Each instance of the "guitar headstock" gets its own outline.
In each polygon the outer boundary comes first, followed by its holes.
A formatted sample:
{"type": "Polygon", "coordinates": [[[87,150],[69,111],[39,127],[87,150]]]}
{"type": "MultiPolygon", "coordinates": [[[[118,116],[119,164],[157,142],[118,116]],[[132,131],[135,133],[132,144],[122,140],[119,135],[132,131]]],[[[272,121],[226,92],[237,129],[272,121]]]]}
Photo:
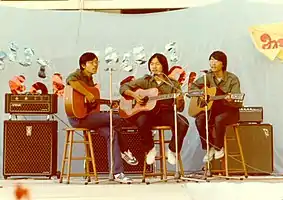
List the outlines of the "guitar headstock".
{"type": "Polygon", "coordinates": [[[232,99],[236,102],[242,102],[244,100],[245,94],[243,93],[239,94],[231,94],[231,99],[232,99]]]}

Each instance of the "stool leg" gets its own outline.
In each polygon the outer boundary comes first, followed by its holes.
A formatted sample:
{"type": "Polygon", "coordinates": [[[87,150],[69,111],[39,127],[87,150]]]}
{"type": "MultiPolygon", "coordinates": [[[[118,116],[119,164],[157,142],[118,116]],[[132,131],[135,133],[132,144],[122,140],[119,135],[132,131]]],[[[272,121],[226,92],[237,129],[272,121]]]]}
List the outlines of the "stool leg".
{"type": "Polygon", "coordinates": [[[166,181],[167,178],[167,171],[166,160],[165,149],[165,145],[164,141],[165,143],[164,136],[164,130],[160,130],[161,132],[161,139],[160,137],[162,156],[161,160],[162,158],[163,170],[163,176],[166,181]]]}
{"type": "Polygon", "coordinates": [[[69,135],[70,135],[69,131],[66,131],[66,133],[64,147],[62,161],[61,168],[61,172],[60,176],[59,183],[62,183],[64,174],[65,172],[65,166],[66,158],[67,150],[69,139],[69,135]]]}
{"type": "Polygon", "coordinates": [[[225,174],[228,179],[229,176],[229,172],[228,157],[228,152],[227,137],[225,133],[224,140],[224,148],[225,162],[225,174]]]}
{"type": "Polygon", "coordinates": [[[146,175],[146,166],[147,168],[146,159],[146,154],[145,152],[144,163],[143,170],[143,174],[142,183],[146,182],[145,181],[146,175]]]}
{"type": "Polygon", "coordinates": [[[90,131],[87,131],[88,139],[89,143],[89,147],[91,156],[91,161],[93,169],[93,171],[95,178],[96,183],[98,180],[96,166],[95,158],[93,149],[93,145],[90,131]]]}
{"type": "Polygon", "coordinates": [[[178,159],[179,163],[180,171],[181,176],[184,176],[184,169],[182,159],[180,154],[179,153],[179,158],[178,159]]]}
{"type": "Polygon", "coordinates": [[[237,142],[240,152],[241,160],[242,160],[242,164],[244,172],[245,177],[247,178],[248,176],[246,165],[244,157],[241,143],[238,131],[238,128],[236,127],[234,127],[234,131],[236,136],[237,142]]]}
{"type": "Polygon", "coordinates": [[[72,157],[73,145],[73,141],[74,131],[70,131],[69,138],[70,138],[69,141],[70,144],[69,147],[68,164],[67,177],[67,184],[71,183],[70,182],[71,166],[72,157]]]}
{"type": "MultiPolygon", "coordinates": [[[[162,159],[164,154],[165,156],[165,151],[163,155],[163,148],[161,140],[163,134],[161,130],[158,131],[159,135],[159,149],[160,147],[159,155],[162,159]]],[[[164,173],[163,175],[164,167],[163,160],[160,160],[159,164],[160,163],[161,180],[163,180],[164,173]]]]}
{"type": "MultiPolygon", "coordinates": [[[[89,147],[87,146],[90,146],[86,143],[84,143],[85,149],[86,158],[85,161],[85,175],[86,173],[87,182],[90,182],[90,176],[89,161],[90,155],[89,151],[89,147]]],[[[83,131],[84,141],[87,142],[88,142],[88,138],[87,133],[86,131],[83,131]]]]}

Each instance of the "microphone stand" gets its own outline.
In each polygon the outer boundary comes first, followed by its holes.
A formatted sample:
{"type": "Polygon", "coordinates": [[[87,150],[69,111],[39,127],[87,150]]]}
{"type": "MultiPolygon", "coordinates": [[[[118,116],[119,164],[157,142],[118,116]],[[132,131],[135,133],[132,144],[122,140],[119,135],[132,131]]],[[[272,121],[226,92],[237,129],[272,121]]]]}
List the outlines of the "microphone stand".
{"type": "MultiPolygon", "coordinates": [[[[177,129],[178,131],[177,122],[177,116],[178,118],[177,111],[177,93],[174,93],[173,95],[174,103],[174,125],[175,143],[175,171],[174,178],[168,179],[164,179],[152,182],[149,183],[166,182],[169,180],[175,180],[178,182],[180,182],[180,180],[185,180],[192,181],[196,182],[203,181],[203,180],[195,178],[187,178],[181,177],[180,173],[179,164],[179,158],[180,156],[178,150],[178,136],[177,129]]],[[[183,94],[183,92],[178,88],[176,88],[168,76],[164,73],[162,73],[166,78],[169,82],[166,81],[162,79],[157,76],[160,80],[174,89],[179,93],[183,94]]]]}
{"type": "Polygon", "coordinates": [[[110,107],[110,115],[109,113],[110,119],[110,159],[111,157],[110,162],[109,179],[109,181],[114,181],[114,177],[113,170],[114,166],[113,149],[113,117],[112,100],[112,71],[115,71],[115,69],[111,67],[108,67],[108,68],[104,70],[109,72],[109,89],[110,107]]]}
{"type": "Polygon", "coordinates": [[[106,182],[108,181],[111,182],[113,181],[114,183],[114,175],[113,171],[114,165],[113,148],[113,117],[112,100],[112,71],[115,71],[116,69],[109,66],[109,67],[104,70],[109,72],[109,87],[110,111],[109,118],[110,116],[110,146],[109,144],[110,152],[110,164],[109,175],[108,180],[101,180],[95,181],[95,183],[106,182]]]}

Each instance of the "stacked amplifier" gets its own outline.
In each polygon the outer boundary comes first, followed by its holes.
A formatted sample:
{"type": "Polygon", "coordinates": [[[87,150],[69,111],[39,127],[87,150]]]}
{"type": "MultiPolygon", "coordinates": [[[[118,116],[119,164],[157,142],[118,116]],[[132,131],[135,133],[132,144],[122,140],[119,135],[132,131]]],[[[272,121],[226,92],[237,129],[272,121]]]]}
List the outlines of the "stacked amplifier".
{"type": "Polygon", "coordinates": [[[5,179],[11,176],[45,176],[50,178],[53,176],[57,175],[57,145],[58,135],[57,137],[58,122],[54,120],[53,115],[57,113],[57,95],[53,94],[5,94],[5,113],[9,113],[9,120],[4,120],[3,157],[3,174],[5,179]],[[30,116],[34,116],[37,120],[26,120],[30,116]],[[18,116],[22,116],[23,120],[18,120],[18,116]],[[47,116],[43,121],[41,116],[47,116]]]}
{"type": "MultiPolygon", "coordinates": [[[[238,131],[241,143],[247,169],[248,175],[268,175],[272,174],[274,169],[273,158],[273,128],[272,124],[263,123],[263,107],[243,107],[239,109],[240,111],[238,131]]],[[[219,174],[225,168],[223,160],[213,160],[212,165],[212,173],[219,174]]],[[[229,169],[241,169],[240,161],[232,157],[228,157],[229,169]]],[[[232,155],[238,148],[236,141],[229,140],[228,144],[229,143],[227,151],[232,155]]],[[[230,126],[226,131],[226,135],[233,135],[233,130],[230,126]]],[[[243,172],[239,172],[238,173],[243,174],[243,172]]]]}

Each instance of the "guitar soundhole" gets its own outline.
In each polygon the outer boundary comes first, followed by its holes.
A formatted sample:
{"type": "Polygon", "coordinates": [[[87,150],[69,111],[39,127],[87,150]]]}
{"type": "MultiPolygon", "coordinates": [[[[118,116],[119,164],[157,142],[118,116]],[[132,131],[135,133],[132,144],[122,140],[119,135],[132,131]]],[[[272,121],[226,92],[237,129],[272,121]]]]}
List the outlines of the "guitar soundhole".
{"type": "Polygon", "coordinates": [[[135,99],[133,99],[132,102],[132,108],[134,108],[136,104],[137,103],[135,99]]]}

